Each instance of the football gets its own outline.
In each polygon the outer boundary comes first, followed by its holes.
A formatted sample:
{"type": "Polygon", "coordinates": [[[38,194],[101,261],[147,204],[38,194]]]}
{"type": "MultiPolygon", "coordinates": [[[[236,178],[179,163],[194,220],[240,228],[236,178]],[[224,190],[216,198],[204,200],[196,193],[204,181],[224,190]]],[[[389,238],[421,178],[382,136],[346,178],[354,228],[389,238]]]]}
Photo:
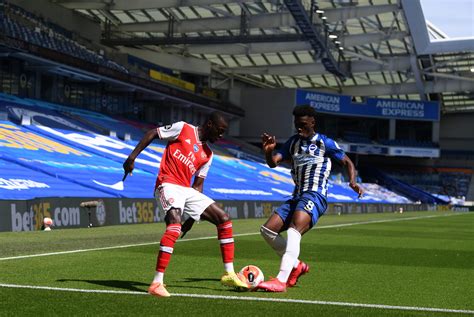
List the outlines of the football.
{"type": "Polygon", "coordinates": [[[251,290],[255,289],[258,285],[259,284],[264,281],[264,275],[261,269],[258,267],[254,265],[247,265],[241,269],[239,273],[239,277],[243,282],[247,284],[250,290],[251,290]]]}
{"type": "Polygon", "coordinates": [[[53,226],[53,220],[51,218],[47,217],[46,216],[43,220],[43,230],[46,231],[50,231],[51,229],[52,224],[53,226]]]}

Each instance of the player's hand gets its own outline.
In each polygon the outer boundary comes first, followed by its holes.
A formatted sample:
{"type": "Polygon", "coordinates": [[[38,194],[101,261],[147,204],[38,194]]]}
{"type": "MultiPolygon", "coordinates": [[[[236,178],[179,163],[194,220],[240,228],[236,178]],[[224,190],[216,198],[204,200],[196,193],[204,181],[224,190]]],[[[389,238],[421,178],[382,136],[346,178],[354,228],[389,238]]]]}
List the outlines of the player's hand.
{"type": "Polygon", "coordinates": [[[188,218],[182,225],[181,229],[182,233],[181,238],[183,238],[186,234],[192,227],[195,221],[193,218],[188,218]]]}
{"type": "Polygon", "coordinates": [[[131,176],[134,168],[134,159],[131,159],[130,157],[126,159],[127,160],[123,163],[124,175],[122,181],[124,181],[129,173],[131,176]]]}
{"type": "Polygon", "coordinates": [[[263,133],[262,136],[262,149],[267,153],[273,151],[276,145],[276,140],[275,136],[270,136],[269,134],[265,133],[263,133]]]}
{"type": "Polygon", "coordinates": [[[356,183],[351,183],[349,184],[352,189],[353,190],[358,194],[358,198],[361,198],[362,197],[364,193],[364,189],[356,183]]]}

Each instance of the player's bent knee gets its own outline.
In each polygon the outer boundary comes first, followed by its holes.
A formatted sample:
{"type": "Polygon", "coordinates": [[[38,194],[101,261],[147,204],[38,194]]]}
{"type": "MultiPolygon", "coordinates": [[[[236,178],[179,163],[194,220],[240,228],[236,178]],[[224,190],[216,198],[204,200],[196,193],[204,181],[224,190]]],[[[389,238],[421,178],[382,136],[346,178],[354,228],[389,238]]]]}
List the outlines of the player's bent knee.
{"type": "Polygon", "coordinates": [[[171,209],[167,211],[165,218],[166,223],[169,224],[181,223],[181,211],[180,209],[172,208],[171,209]]]}
{"type": "Polygon", "coordinates": [[[275,239],[275,237],[279,234],[269,229],[263,225],[260,228],[260,233],[264,238],[275,239]]]}
{"type": "Polygon", "coordinates": [[[223,213],[220,217],[220,223],[224,223],[231,220],[230,216],[226,213],[223,213]]]}
{"type": "Polygon", "coordinates": [[[215,203],[212,205],[214,214],[216,215],[219,223],[223,223],[231,220],[231,218],[228,213],[227,213],[216,204],[215,203]]]}
{"type": "Polygon", "coordinates": [[[230,216],[217,205],[217,204],[213,203],[207,208],[205,210],[201,215],[201,219],[207,220],[208,221],[216,225],[224,223],[231,220],[230,216]]]}

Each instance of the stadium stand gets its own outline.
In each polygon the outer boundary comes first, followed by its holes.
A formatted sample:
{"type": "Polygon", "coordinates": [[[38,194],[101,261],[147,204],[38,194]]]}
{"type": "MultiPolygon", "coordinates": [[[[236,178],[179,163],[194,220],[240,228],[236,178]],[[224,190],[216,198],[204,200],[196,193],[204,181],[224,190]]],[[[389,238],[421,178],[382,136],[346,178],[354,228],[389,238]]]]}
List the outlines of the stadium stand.
{"type": "Polygon", "coordinates": [[[364,167],[360,169],[363,176],[367,179],[373,180],[387,188],[398,193],[400,193],[407,197],[411,200],[415,202],[427,203],[432,204],[444,204],[447,202],[435,196],[424,191],[412,185],[399,180],[380,170],[376,168],[372,167],[364,167]]]}
{"type": "Polygon", "coordinates": [[[257,162],[261,163],[265,163],[263,156],[263,152],[256,147],[247,143],[231,138],[227,138],[225,139],[219,140],[216,144],[226,149],[230,153],[237,158],[240,158],[257,162]]]}
{"type": "Polygon", "coordinates": [[[370,139],[371,138],[364,133],[355,131],[346,131],[343,136],[343,140],[347,141],[348,142],[355,143],[370,144],[375,143],[370,139]]]}
{"type": "Polygon", "coordinates": [[[141,127],[138,123],[130,124],[125,121],[95,112],[64,106],[43,101],[25,98],[21,98],[10,95],[0,93],[0,109],[7,113],[12,121],[20,123],[23,115],[27,115],[36,123],[58,128],[63,128],[76,130],[93,132],[108,135],[114,131],[118,137],[124,139],[125,135],[129,134],[132,139],[139,140],[143,134],[143,128],[149,127],[142,124],[141,127]]]}
{"type": "MultiPolygon", "coordinates": [[[[155,177],[164,148],[162,143],[153,144],[137,161],[136,177],[131,177],[121,185],[122,169],[121,165],[139,138],[126,142],[100,133],[94,126],[114,128],[121,133],[133,133],[137,137],[142,133],[136,126],[109,117],[103,114],[79,110],[54,104],[2,94],[0,98],[0,109],[6,109],[12,121],[1,121],[0,136],[12,142],[1,142],[2,152],[1,159],[34,171],[34,175],[45,174],[44,186],[59,187],[48,183],[49,177],[71,185],[62,187],[62,192],[54,192],[55,196],[68,197],[89,195],[93,197],[119,197],[152,198],[155,177]],[[33,124],[26,126],[16,125],[23,115],[30,115],[33,124]],[[124,185],[128,189],[123,193],[124,185]],[[83,186],[86,190],[80,190],[83,186]]],[[[263,162],[262,157],[248,150],[251,146],[244,147],[230,140],[224,140],[215,147],[216,156],[204,191],[215,199],[230,200],[263,200],[280,201],[289,197],[293,189],[293,182],[288,168],[269,169],[263,162]],[[229,154],[234,148],[239,150],[235,156],[229,154]]],[[[411,201],[375,184],[367,184],[367,194],[360,200],[367,203],[405,203],[411,201]]],[[[357,200],[356,194],[340,178],[338,182],[330,182],[329,202],[344,202],[357,200]]],[[[15,168],[4,175],[5,181],[15,179],[17,174],[15,168]]],[[[29,199],[33,194],[26,192],[22,199],[29,199]]],[[[44,195],[53,195],[53,189],[44,192],[44,195]]],[[[21,194],[17,191],[14,197],[20,198],[21,194]]],[[[6,192],[4,198],[9,196],[6,192]]]]}
{"type": "Polygon", "coordinates": [[[470,183],[468,191],[466,198],[466,200],[470,201],[474,201],[474,172],[471,177],[470,183]]]}
{"type": "Polygon", "coordinates": [[[407,173],[407,168],[394,170],[387,170],[390,175],[391,176],[406,183],[412,184],[414,186],[427,192],[434,194],[460,198],[467,196],[472,175],[471,169],[437,167],[431,168],[421,168],[411,167],[407,173]]]}
{"type": "MultiPolygon", "coordinates": [[[[17,162],[9,157],[2,154],[0,161],[0,168],[4,171],[0,180],[0,194],[3,199],[21,200],[32,199],[39,197],[95,197],[112,197],[114,196],[103,191],[97,190],[66,179],[59,178],[52,174],[31,167],[27,164],[21,162],[17,162]]],[[[4,121],[2,125],[6,124],[4,121]]]]}
{"type": "Polygon", "coordinates": [[[386,145],[396,146],[411,147],[432,148],[436,148],[440,146],[437,143],[429,141],[421,141],[411,140],[399,139],[396,139],[392,140],[380,140],[379,143],[386,145]]]}
{"type": "Polygon", "coordinates": [[[72,39],[73,33],[67,31],[52,23],[47,23],[38,17],[17,6],[10,4],[4,10],[0,10],[0,16],[1,20],[0,29],[6,36],[23,40],[24,41],[78,58],[88,62],[101,65],[121,72],[128,73],[128,70],[123,66],[107,58],[103,55],[92,50],[72,39]]]}

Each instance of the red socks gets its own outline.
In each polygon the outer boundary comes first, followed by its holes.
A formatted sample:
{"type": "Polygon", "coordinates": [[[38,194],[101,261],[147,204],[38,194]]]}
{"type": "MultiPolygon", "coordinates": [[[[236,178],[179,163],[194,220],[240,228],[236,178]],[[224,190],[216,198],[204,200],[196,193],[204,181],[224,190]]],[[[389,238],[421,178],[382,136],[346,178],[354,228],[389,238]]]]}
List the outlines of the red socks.
{"type": "MultiPolygon", "coordinates": [[[[181,224],[169,224],[160,242],[160,249],[157,260],[156,271],[161,272],[165,272],[171,258],[173,251],[174,244],[175,244],[181,233],[181,224]]],[[[232,221],[227,221],[217,226],[217,230],[223,262],[232,266],[234,258],[234,243],[232,225],[232,221]]]]}
{"type": "Polygon", "coordinates": [[[223,260],[224,263],[233,263],[234,255],[234,243],[232,226],[232,222],[229,220],[217,226],[218,238],[220,243],[220,247],[223,260]]]}
{"type": "Polygon", "coordinates": [[[156,271],[160,272],[164,272],[170,260],[171,256],[173,252],[173,248],[176,241],[178,239],[181,232],[181,224],[171,224],[166,227],[166,230],[160,242],[160,249],[157,260],[156,271]]]}

